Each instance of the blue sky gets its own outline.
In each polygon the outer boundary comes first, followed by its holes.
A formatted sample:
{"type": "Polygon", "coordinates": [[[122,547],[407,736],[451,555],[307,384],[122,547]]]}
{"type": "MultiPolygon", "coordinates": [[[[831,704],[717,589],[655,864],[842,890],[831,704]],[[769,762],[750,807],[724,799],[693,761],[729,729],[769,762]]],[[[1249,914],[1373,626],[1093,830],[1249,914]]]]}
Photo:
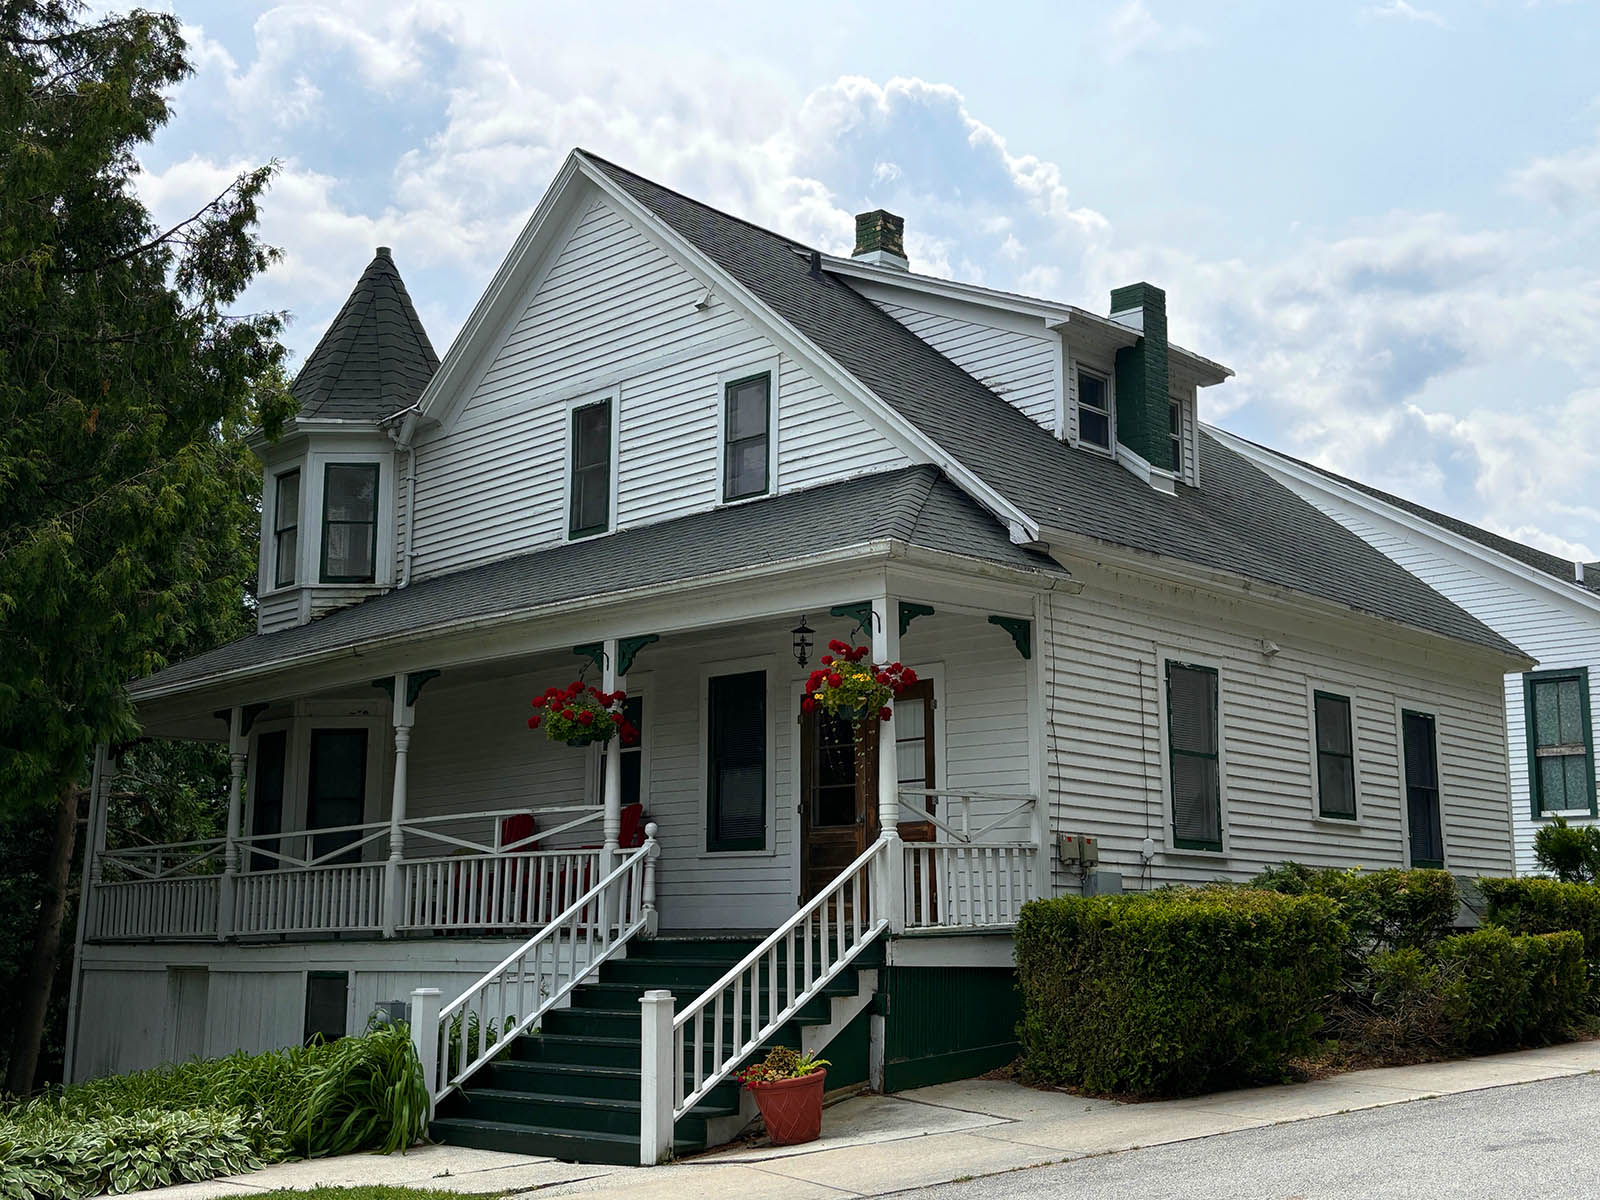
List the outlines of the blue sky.
{"type": "Polygon", "coordinates": [[[233,170],[276,156],[284,168],[266,203],[265,233],[286,258],[246,296],[250,305],[291,311],[290,346],[308,352],[378,244],[389,244],[441,353],[571,146],[581,145],[709,202],[829,249],[849,251],[852,213],[881,204],[905,215],[913,268],[1105,309],[1109,287],[1144,277],[1167,288],[1174,338],[1236,369],[1237,378],[1201,394],[1206,419],[1562,554],[1600,558],[1600,74],[1600,11],[1584,0],[1320,0],[1316,3],[877,4],[685,4],[199,3],[177,3],[198,71],[175,96],[177,115],[146,156],[142,189],[161,216],[215,193],[233,170]]]}

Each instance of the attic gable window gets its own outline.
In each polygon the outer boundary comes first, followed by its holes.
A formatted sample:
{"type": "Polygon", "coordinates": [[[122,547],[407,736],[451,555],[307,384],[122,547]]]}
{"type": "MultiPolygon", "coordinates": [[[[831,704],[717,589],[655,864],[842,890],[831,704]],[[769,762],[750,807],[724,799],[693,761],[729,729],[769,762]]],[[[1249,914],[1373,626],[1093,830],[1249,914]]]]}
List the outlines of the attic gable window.
{"type": "Polygon", "coordinates": [[[727,383],[724,388],[723,455],[723,500],[729,502],[764,495],[770,491],[771,415],[771,374],[763,373],[727,383]]]}
{"type": "Polygon", "coordinates": [[[571,444],[569,494],[569,538],[577,539],[607,532],[610,528],[611,506],[613,431],[612,400],[608,398],[576,407],[571,412],[571,444]]]}
{"type": "Polygon", "coordinates": [[[1113,422],[1109,381],[1106,376],[1081,368],[1077,372],[1079,423],[1079,444],[1095,447],[1109,453],[1113,448],[1113,422]]]}
{"type": "Polygon", "coordinates": [[[371,583],[375,578],[379,468],[376,463],[331,463],[326,466],[324,480],[320,581],[326,583],[371,583]]]}
{"type": "Polygon", "coordinates": [[[297,572],[300,478],[300,471],[296,469],[276,475],[273,509],[273,550],[274,562],[273,587],[287,587],[295,584],[297,572]]]}

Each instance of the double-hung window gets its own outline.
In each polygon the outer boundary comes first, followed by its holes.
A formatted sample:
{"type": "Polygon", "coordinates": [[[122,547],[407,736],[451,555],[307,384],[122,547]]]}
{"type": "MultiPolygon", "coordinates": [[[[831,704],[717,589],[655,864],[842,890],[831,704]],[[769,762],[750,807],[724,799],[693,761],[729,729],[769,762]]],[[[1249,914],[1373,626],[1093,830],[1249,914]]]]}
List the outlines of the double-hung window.
{"type": "Polygon", "coordinates": [[[1169,771],[1174,845],[1179,849],[1221,851],[1222,839],[1218,673],[1214,668],[1174,662],[1166,665],[1169,771]]]}
{"type": "Polygon", "coordinates": [[[1533,672],[1524,676],[1524,688],[1529,780],[1533,817],[1555,812],[1596,811],[1596,785],[1591,714],[1587,668],[1533,672]]]}
{"type": "Polygon", "coordinates": [[[707,682],[707,761],[708,785],[706,846],[708,851],[758,851],[766,848],[767,806],[767,681],[765,671],[756,671],[711,677],[707,682]]]}
{"type": "Polygon", "coordinates": [[[571,468],[569,494],[569,537],[574,539],[604,533],[609,529],[612,473],[612,403],[610,398],[574,408],[571,415],[571,468]]]}
{"type": "Polygon", "coordinates": [[[327,464],[324,482],[321,560],[321,581],[340,583],[367,583],[375,580],[379,467],[372,463],[327,464]]]}
{"type": "Polygon", "coordinates": [[[273,506],[273,587],[284,587],[294,585],[297,574],[300,473],[298,468],[276,476],[273,506]]]}
{"type": "Polygon", "coordinates": [[[1354,820],[1356,816],[1356,781],[1351,702],[1348,697],[1317,690],[1314,694],[1318,812],[1324,818],[1354,820]]]}
{"type": "Polygon", "coordinates": [[[1169,468],[1176,473],[1182,473],[1182,452],[1183,422],[1181,401],[1169,400],[1169,445],[1170,459],[1169,468]]]}
{"type": "Polygon", "coordinates": [[[763,373],[727,383],[724,390],[724,423],[723,500],[733,501],[766,494],[770,489],[771,413],[771,374],[763,373]]]}
{"type": "Polygon", "coordinates": [[[1113,434],[1110,385],[1107,377],[1084,369],[1078,369],[1077,376],[1080,444],[1086,444],[1110,452],[1113,448],[1113,434]]]}

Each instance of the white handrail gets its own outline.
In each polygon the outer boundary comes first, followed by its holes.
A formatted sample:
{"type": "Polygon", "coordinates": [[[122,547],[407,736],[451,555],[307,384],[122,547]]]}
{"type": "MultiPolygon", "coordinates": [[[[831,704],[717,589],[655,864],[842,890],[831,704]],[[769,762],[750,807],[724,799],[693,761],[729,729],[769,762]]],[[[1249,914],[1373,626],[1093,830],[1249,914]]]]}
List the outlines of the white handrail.
{"type": "Polygon", "coordinates": [[[430,1095],[435,1103],[460,1086],[510,1041],[535,1025],[638,933],[652,926],[655,917],[654,864],[659,851],[654,822],[646,825],[646,840],[535,935],[441,1009],[431,1028],[414,1029],[430,1095]]]}
{"type": "MultiPolygon", "coordinates": [[[[673,1019],[671,1042],[672,1120],[681,1117],[844,969],[890,924],[887,916],[888,890],[880,881],[876,887],[872,876],[883,873],[891,847],[900,845],[897,839],[880,838],[826,887],[673,1019]],[[712,1017],[708,1048],[706,1021],[708,1009],[712,1017]],[[731,1046],[724,1043],[725,1030],[731,1037],[731,1046]]],[[[645,1063],[644,1072],[654,1073],[657,1065],[645,1063]]],[[[646,1114],[644,1128],[648,1128],[653,1114],[646,1114]]]]}
{"type": "Polygon", "coordinates": [[[1038,800],[1033,796],[981,791],[969,789],[919,789],[901,788],[898,795],[901,807],[915,814],[958,841],[972,842],[993,830],[1005,825],[1015,816],[1036,806],[1038,800]],[[961,801],[961,829],[954,828],[935,814],[911,802],[912,797],[927,799],[952,799],[961,801]],[[971,829],[971,803],[974,799],[995,803],[1012,804],[1011,808],[976,829],[971,829]]]}

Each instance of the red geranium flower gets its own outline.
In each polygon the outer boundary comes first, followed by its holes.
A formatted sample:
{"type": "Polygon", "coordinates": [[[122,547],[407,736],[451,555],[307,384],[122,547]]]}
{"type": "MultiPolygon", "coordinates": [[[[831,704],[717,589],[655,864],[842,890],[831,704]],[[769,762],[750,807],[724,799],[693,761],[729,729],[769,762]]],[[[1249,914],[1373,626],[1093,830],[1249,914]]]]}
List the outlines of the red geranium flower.
{"type": "Polygon", "coordinates": [[[563,717],[568,720],[573,720],[575,717],[575,712],[570,708],[565,708],[562,712],[563,717]]]}
{"type": "Polygon", "coordinates": [[[593,724],[594,718],[594,714],[592,710],[588,709],[584,709],[578,712],[576,719],[578,723],[587,727],[593,724]]]}
{"type": "Polygon", "coordinates": [[[540,727],[541,719],[537,714],[530,717],[527,722],[530,729],[536,729],[540,727]]]}
{"type": "Polygon", "coordinates": [[[837,673],[833,673],[828,676],[827,681],[830,687],[837,688],[841,686],[843,682],[842,676],[837,673]]]}
{"type": "Polygon", "coordinates": [[[802,711],[808,713],[813,712],[816,708],[816,700],[810,695],[806,695],[802,700],[801,705],[802,711]]]}
{"type": "Polygon", "coordinates": [[[880,709],[879,715],[881,722],[888,722],[892,716],[892,711],[890,707],[886,706],[880,709]]]}

